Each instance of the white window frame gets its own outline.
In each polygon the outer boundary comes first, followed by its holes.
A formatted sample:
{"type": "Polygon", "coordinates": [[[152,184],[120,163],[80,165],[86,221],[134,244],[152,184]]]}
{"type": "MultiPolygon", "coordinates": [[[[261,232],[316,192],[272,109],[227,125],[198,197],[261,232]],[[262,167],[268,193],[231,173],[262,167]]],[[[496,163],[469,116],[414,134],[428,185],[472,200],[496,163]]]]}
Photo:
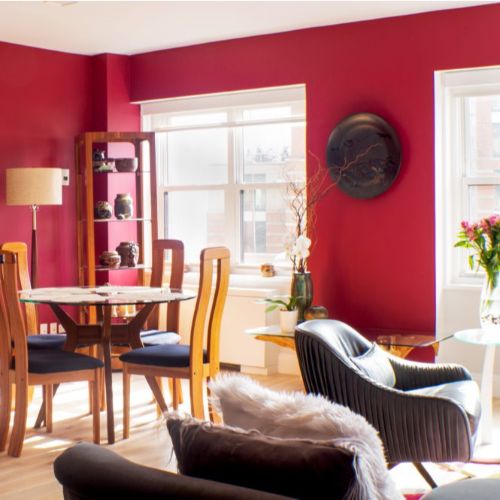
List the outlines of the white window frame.
{"type": "MultiPolygon", "coordinates": [[[[235,139],[235,135],[240,133],[245,125],[262,125],[292,123],[306,123],[305,110],[305,86],[300,84],[292,86],[196,96],[141,103],[141,121],[143,130],[164,131],[174,131],[219,128],[228,129],[228,178],[226,184],[190,185],[168,185],[160,168],[157,173],[158,224],[159,234],[165,234],[164,199],[165,193],[200,190],[224,190],[225,208],[226,235],[230,235],[226,244],[236,258],[232,259],[236,264],[232,266],[232,273],[254,274],[259,266],[255,264],[240,263],[242,252],[241,245],[240,192],[261,189],[267,189],[286,184],[286,181],[270,183],[243,183],[237,174],[242,171],[240,162],[242,155],[235,153],[237,145],[242,143],[235,139]],[[230,112],[226,122],[203,125],[171,126],[153,130],[150,118],[152,114],[170,114],[192,112],[208,112],[214,113],[219,111],[230,112]],[[276,119],[244,120],[240,114],[241,108],[258,107],[269,105],[286,105],[300,101],[304,103],[304,114],[276,119]]],[[[280,264],[275,265],[278,274],[289,276],[292,264],[287,260],[280,264]]],[[[197,269],[197,262],[189,263],[191,269],[197,269]]],[[[161,153],[157,147],[157,155],[161,153]]],[[[304,179],[306,174],[304,165],[304,179]]]]}
{"type": "Polygon", "coordinates": [[[500,187],[500,176],[467,176],[467,166],[465,132],[465,98],[473,96],[500,95],[500,67],[435,72],[435,179],[436,183],[435,196],[436,224],[436,264],[437,298],[441,289],[463,289],[471,286],[480,287],[483,280],[481,273],[465,270],[467,262],[465,251],[454,247],[460,227],[460,221],[468,219],[469,207],[468,191],[471,186],[492,185],[500,187]]]}

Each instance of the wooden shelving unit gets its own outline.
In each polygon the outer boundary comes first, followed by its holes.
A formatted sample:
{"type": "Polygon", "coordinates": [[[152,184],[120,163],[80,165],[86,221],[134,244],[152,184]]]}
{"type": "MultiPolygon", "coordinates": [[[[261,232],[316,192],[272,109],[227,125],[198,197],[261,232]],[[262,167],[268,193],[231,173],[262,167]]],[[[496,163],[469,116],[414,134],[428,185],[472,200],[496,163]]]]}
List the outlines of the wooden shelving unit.
{"type": "Polygon", "coordinates": [[[79,284],[83,286],[93,286],[107,282],[114,284],[141,284],[145,282],[145,274],[151,266],[151,241],[157,238],[157,217],[155,143],[154,132],[85,132],[76,137],[76,171],[78,232],[78,266],[79,284]],[[114,250],[120,241],[134,240],[139,246],[139,261],[137,267],[112,269],[101,266],[98,261],[101,251],[114,250]],[[113,207],[116,193],[130,192],[134,202],[134,213],[132,218],[120,220],[116,218],[114,213],[111,219],[94,219],[94,209],[96,201],[108,201],[113,207]],[[93,172],[93,153],[95,149],[107,150],[107,157],[112,158],[134,156],[138,158],[138,168],[136,172],[93,172]]]}

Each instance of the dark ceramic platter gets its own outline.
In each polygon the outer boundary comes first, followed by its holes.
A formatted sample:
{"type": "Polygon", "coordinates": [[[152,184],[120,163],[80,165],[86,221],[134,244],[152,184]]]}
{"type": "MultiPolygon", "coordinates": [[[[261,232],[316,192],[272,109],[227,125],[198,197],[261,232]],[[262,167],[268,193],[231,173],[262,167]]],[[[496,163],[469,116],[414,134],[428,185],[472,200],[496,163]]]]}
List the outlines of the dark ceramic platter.
{"type": "Polygon", "coordinates": [[[400,143],[394,130],[385,120],[375,114],[367,113],[359,113],[350,116],[341,121],[335,128],[330,135],[327,148],[327,163],[331,177],[342,191],[355,198],[373,198],[385,192],[392,184],[399,173],[401,158],[400,143]]]}

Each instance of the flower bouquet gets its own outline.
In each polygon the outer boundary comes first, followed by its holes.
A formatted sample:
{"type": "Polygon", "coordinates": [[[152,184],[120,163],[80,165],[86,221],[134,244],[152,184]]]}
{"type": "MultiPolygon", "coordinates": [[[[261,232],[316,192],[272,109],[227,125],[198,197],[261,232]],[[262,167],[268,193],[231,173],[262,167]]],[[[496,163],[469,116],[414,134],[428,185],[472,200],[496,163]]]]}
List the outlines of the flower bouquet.
{"type": "Polygon", "coordinates": [[[482,328],[488,330],[500,328],[500,289],[499,285],[500,267],[500,215],[493,215],[473,224],[466,221],[461,221],[461,227],[455,247],[460,247],[474,251],[468,256],[470,269],[484,269],[486,276],[481,295],[480,312],[480,320],[482,328]]]}

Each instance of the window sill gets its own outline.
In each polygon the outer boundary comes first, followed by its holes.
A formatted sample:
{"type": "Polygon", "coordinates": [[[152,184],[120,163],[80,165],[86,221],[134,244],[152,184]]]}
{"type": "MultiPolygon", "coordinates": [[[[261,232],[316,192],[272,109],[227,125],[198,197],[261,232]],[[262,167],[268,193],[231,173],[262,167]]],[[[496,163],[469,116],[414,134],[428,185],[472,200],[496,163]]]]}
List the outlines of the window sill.
{"type": "MultiPolygon", "coordinates": [[[[270,277],[264,277],[254,274],[249,274],[231,273],[229,285],[230,289],[255,290],[273,290],[283,294],[289,294],[291,283],[291,275],[287,275],[270,277]]],[[[183,286],[193,286],[197,287],[199,282],[199,272],[186,272],[184,276],[183,286]]]]}

